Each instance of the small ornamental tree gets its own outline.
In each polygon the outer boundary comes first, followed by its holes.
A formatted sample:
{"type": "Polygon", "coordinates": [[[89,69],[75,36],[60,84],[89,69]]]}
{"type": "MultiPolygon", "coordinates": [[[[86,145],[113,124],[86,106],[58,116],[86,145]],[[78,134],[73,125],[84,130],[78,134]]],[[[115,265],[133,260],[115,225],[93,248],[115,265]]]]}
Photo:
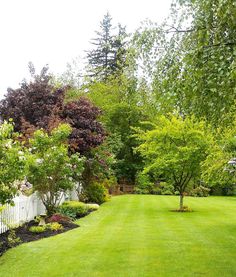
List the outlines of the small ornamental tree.
{"type": "Polygon", "coordinates": [[[50,215],[54,213],[60,201],[62,194],[73,187],[75,183],[80,177],[81,173],[83,170],[83,160],[78,154],[68,155],[68,148],[67,139],[71,132],[71,127],[66,124],[61,124],[49,134],[42,130],[37,130],[31,140],[30,138],[30,152],[28,160],[28,173],[27,177],[30,183],[32,183],[34,191],[37,191],[39,196],[43,203],[47,211],[47,214],[50,215]]]}
{"type": "Polygon", "coordinates": [[[24,152],[22,147],[19,142],[15,140],[17,135],[13,131],[14,127],[12,123],[4,121],[0,126],[0,204],[4,205],[5,204],[13,204],[12,200],[17,193],[18,187],[16,181],[24,179],[25,169],[25,165],[26,161],[24,152]]]}
{"type": "Polygon", "coordinates": [[[164,180],[174,185],[175,190],[179,192],[180,196],[180,210],[183,210],[183,199],[187,189],[192,187],[194,185],[194,181],[199,180],[201,173],[201,164],[207,156],[208,150],[212,140],[212,137],[208,134],[204,122],[197,122],[192,118],[182,118],[173,116],[169,118],[163,116],[158,119],[157,124],[153,125],[153,129],[145,132],[139,132],[137,136],[143,143],[137,148],[145,159],[144,173],[149,173],[156,180],[164,180]]]}

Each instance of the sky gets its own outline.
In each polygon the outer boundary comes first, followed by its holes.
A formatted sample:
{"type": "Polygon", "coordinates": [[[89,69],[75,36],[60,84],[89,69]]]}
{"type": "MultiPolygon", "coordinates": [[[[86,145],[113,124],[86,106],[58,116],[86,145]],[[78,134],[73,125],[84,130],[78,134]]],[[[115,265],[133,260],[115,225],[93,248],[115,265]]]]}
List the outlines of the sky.
{"type": "Polygon", "coordinates": [[[28,77],[28,64],[31,60],[36,68],[36,72],[41,70],[44,65],[48,64],[51,72],[59,74],[66,70],[66,64],[79,56],[84,56],[86,50],[91,49],[90,40],[96,36],[94,31],[99,30],[99,24],[105,14],[109,12],[113,19],[113,23],[115,26],[118,22],[126,26],[128,32],[133,32],[139,27],[141,22],[147,19],[160,23],[168,16],[171,0],[80,0],[0,0],[0,99],[7,91],[7,87],[17,88],[23,79],[28,77]]]}

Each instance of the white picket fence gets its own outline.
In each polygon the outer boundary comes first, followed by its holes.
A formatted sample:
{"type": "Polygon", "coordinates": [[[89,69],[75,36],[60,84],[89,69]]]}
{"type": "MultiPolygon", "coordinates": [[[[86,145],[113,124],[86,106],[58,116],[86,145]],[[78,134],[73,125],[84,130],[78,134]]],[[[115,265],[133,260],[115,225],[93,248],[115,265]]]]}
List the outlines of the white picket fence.
{"type": "MultiPolygon", "coordinates": [[[[14,206],[6,205],[5,205],[4,209],[0,214],[0,234],[5,232],[12,226],[14,227],[34,219],[36,215],[37,216],[46,212],[43,204],[41,200],[38,198],[36,193],[35,193],[27,197],[27,196],[22,195],[18,196],[13,199],[15,204],[14,206]]],[[[72,190],[67,193],[62,193],[60,201],[60,204],[64,202],[66,200],[78,200],[78,197],[76,192],[76,188],[79,184],[78,182],[72,190]]]]}
{"type": "MultiPolygon", "coordinates": [[[[14,206],[6,205],[4,209],[0,214],[0,234],[7,231],[10,228],[7,226],[18,226],[23,223],[32,220],[37,216],[43,213],[45,213],[45,208],[42,202],[37,196],[36,194],[32,194],[31,196],[27,197],[23,195],[17,196],[19,197],[14,198],[14,202],[15,204],[14,206]]],[[[63,194],[61,201],[61,203],[65,201],[66,198],[63,194]]]]}

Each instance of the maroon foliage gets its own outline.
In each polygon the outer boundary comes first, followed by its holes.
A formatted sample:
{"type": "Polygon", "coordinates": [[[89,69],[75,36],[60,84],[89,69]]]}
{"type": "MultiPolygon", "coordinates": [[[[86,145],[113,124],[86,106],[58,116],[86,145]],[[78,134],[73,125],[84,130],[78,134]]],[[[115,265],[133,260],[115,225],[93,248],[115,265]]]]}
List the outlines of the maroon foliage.
{"type": "Polygon", "coordinates": [[[36,128],[43,128],[47,129],[48,123],[53,114],[57,112],[57,110],[61,108],[63,102],[64,90],[62,89],[54,89],[50,82],[51,77],[47,74],[48,68],[44,67],[42,70],[40,75],[35,75],[32,73],[33,80],[29,83],[23,81],[20,88],[14,90],[8,87],[8,92],[5,98],[0,103],[0,114],[3,119],[7,119],[12,118],[14,121],[16,131],[22,131],[22,125],[30,124],[36,128]]]}
{"type": "Polygon", "coordinates": [[[47,219],[47,222],[51,223],[51,222],[66,223],[71,222],[71,219],[68,217],[64,215],[57,213],[55,214],[54,214],[50,217],[47,219]]]}
{"type": "Polygon", "coordinates": [[[71,147],[74,151],[84,153],[88,151],[91,147],[95,147],[101,144],[104,140],[105,134],[102,124],[97,121],[97,117],[102,113],[97,107],[93,106],[91,102],[87,98],[81,97],[78,101],[74,101],[66,104],[63,110],[62,117],[66,122],[70,124],[73,129],[70,138],[70,143],[71,147]]]}
{"type": "Polygon", "coordinates": [[[65,95],[68,87],[56,88],[52,85],[51,77],[48,73],[48,67],[44,67],[39,75],[35,75],[34,70],[31,64],[30,70],[33,78],[28,84],[26,81],[22,82],[21,87],[17,89],[8,89],[8,92],[4,99],[0,103],[0,113],[1,119],[7,119],[12,118],[15,124],[15,130],[23,134],[23,139],[27,140],[36,129],[43,128],[49,132],[63,122],[69,123],[72,128],[72,133],[69,139],[70,149],[73,152],[79,152],[83,155],[92,148],[101,144],[105,137],[105,132],[101,123],[96,120],[101,113],[101,111],[96,107],[86,98],[81,98],[77,101],[66,103],[64,103],[65,95]]]}

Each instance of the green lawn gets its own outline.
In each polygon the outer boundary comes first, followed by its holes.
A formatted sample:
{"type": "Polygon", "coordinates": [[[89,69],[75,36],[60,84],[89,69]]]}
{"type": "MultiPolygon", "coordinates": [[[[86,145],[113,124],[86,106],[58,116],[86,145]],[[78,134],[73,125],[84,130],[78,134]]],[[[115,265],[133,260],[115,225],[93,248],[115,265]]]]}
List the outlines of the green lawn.
{"type": "Polygon", "coordinates": [[[91,277],[99,276],[103,277],[170,276],[180,277],[187,276],[236,276],[236,197],[185,198],[186,204],[195,210],[191,213],[176,213],[168,211],[178,206],[178,197],[172,196],[150,196],[128,195],[123,196],[113,197],[111,201],[105,204],[97,211],[78,221],[81,227],[63,234],[32,243],[24,244],[5,253],[0,259],[0,276],[25,277],[41,276],[46,277],[72,276],[91,277]]]}

